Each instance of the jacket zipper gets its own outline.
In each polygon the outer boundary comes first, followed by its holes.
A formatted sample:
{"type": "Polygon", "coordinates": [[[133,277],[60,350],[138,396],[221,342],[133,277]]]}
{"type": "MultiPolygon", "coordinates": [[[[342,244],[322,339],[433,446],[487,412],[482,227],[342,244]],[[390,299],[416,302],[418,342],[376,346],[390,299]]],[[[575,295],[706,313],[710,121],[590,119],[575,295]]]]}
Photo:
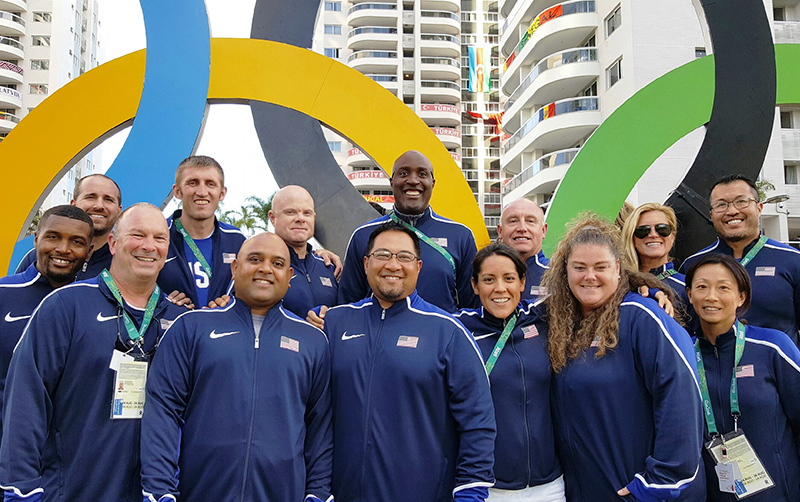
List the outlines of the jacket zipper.
{"type": "Polygon", "coordinates": [[[260,333],[254,331],[255,337],[254,348],[256,352],[254,353],[253,380],[251,404],[251,415],[250,419],[243,472],[241,495],[240,501],[244,502],[245,500],[247,482],[251,448],[254,428],[256,400],[257,386],[258,359],[259,339],[260,333]]]}
{"type": "Polygon", "coordinates": [[[512,332],[510,337],[511,343],[511,347],[517,358],[520,369],[523,394],[523,420],[525,428],[526,451],[527,465],[527,481],[530,486],[532,472],[531,459],[531,444],[527,410],[528,410],[527,397],[527,391],[524,362],[515,345],[515,339],[512,332]]]}
{"type": "Polygon", "coordinates": [[[387,310],[383,309],[380,317],[381,323],[374,343],[367,392],[367,400],[365,409],[364,436],[364,454],[362,462],[362,470],[361,483],[362,499],[365,495],[365,486],[367,463],[367,453],[369,449],[368,439],[369,433],[370,410],[372,385],[374,372],[379,346],[380,337],[383,330],[386,311],[387,310]]]}

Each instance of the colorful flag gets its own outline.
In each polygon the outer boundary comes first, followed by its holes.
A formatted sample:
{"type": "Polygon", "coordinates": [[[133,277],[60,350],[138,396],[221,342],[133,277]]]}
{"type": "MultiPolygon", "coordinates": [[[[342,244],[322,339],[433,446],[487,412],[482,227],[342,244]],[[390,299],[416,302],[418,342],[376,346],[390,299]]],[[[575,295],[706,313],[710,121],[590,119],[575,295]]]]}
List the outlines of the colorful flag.
{"type": "Polygon", "coordinates": [[[397,347],[403,347],[416,348],[418,343],[419,338],[414,336],[407,336],[403,335],[398,338],[397,347]]]}
{"type": "Polygon", "coordinates": [[[539,336],[538,328],[534,325],[530,325],[522,328],[522,332],[524,336],[524,339],[527,339],[539,336]]]}
{"type": "Polygon", "coordinates": [[[299,342],[296,340],[285,336],[281,336],[280,343],[280,348],[291,350],[299,353],[299,342]]]}
{"type": "Polygon", "coordinates": [[[469,46],[468,50],[469,62],[469,92],[481,93],[487,93],[491,91],[490,72],[490,68],[487,63],[489,50],[484,47],[469,46]]]}

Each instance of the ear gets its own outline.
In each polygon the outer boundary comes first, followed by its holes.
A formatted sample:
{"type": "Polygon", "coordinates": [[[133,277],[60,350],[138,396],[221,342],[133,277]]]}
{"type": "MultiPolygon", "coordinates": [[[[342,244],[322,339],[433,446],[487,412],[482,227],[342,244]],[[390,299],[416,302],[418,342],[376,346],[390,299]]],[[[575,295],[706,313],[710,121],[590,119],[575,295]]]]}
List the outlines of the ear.
{"type": "Polygon", "coordinates": [[[740,292],[739,294],[739,298],[737,306],[737,309],[741,307],[744,303],[745,302],[746,294],[745,292],[740,292]]]}
{"type": "Polygon", "coordinates": [[[182,200],[182,197],[180,189],[177,184],[173,184],[172,191],[174,197],[178,199],[182,200]]]}
{"type": "Polygon", "coordinates": [[[365,275],[368,271],[368,258],[366,255],[363,259],[365,275]]]}
{"type": "Polygon", "coordinates": [[[114,233],[109,233],[108,243],[109,247],[109,250],[112,255],[116,255],[116,246],[117,240],[113,234],[114,233]]]}
{"type": "Polygon", "coordinates": [[[548,224],[546,223],[544,223],[542,227],[542,238],[544,239],[546,236],[548,228],[548,224]]]}
{"type": "Polygon", "coordinates": [[[36,248],[38,241],[39,233],[38,231],[34,233],[34,248],[36,248]]]}
{"type": "Polygon", "coordinates": [[[474,278],[471,278],[471,284],[473,291],[476,296],[479,296],[479,293],[476,282],[474,278]]]}
{"type": "Polygon", "coordinates": [[[231,266],[231,271],[232,277],[235,277],[236,271],[239,265],[238,263],[238,259],[237,258],[233,258],[235,259],[231,262],[230,268],[231,266]]]}
{"type": "Polygon", "coordinates": [[[221,193],[220,196],[220,201],[223,201],[227,193],[227,187],[222,187],[221,193]]]}
{"type": "Polygon", "coordinates": [[[275,222],[275,215],[273,210],[270,210],[268,213],[268,218],[270,222],[273,226],[274,228],[275,222]]]}

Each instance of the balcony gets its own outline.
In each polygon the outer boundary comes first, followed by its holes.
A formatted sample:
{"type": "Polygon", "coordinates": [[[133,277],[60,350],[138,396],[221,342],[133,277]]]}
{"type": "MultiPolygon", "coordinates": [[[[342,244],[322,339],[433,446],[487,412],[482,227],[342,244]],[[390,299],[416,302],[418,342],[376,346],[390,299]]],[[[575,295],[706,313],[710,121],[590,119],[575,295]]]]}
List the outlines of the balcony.
{"type": "Polygon", "coordinates": [[[354,171],[348,174],[347,177],[355,188],[370,189],[389,189],[389,180],[385,173],[379,169],[374,170],[362,170],[354,171]]]}
{"type": "Polygon", "coordinates": [[[0,10],[5,11],[27,11],[27,4],[26,0],[0,0],[0,10]]]}
{"type": "Polygon", "coordinates": [[[378,83],[388,90],[396,95],[399,88],[399,84],[398,80],[397,75],[393,74],[366,74],[365,76],[369,78],[378,83]]]}
{"type": "Polygon", "coordinates": [[[447,11],[421,11],[419,21],[421,32],[430,33],[440,33],[454,35],[460,34],[461,24],[460,18],[457,14],[447,11]]]}
{"type": "Polygon", "coordinates": [[[0,61],[0,84],[23,84],[23,69],[15,64],[4,61],[0,61]]]}
{"type": "Polygon", "coordinates": [[[786,160],[800,161],[800,129],[781,129],[783,152],[783,159],[786,160]]]}
{"type": "Polygon", "coordinates": [[[439,138],[446,148],[460,148],[462,143],[461,140],[461,134],[460,130],[456,128],[440,127],[430,127],[431,131],[439,138]]]}
{"type": "Polygon", "coordinates": [[[558,4],[560,0],[531,0],[516,2],[510,12],[504,16],[500,25],[500,47],[505,47],[511,45],[510,51],[518,42],[525,29],[527,29],[537,14],[558,4]]]}
{"type": "Polygon", "coordinates": [[[396,4],[380,3],[359,3],[349,9],[347,17],[347,24],[353,27],[376,26],[396,27],[398,13],[396,4]]]}
{"type": "Polygon", "coordinates": [[[13,129],[20,120],[20,118],[10,113],[0,111],[0,132],[7,132],[13,129]]]}
{"type": "Polygon", "coordinates": [[[461,112],[458,106],[446,104],[423,103],[419,105],[415,111],[427,124],[435,124],[447,126],[457,126],[461,124],[461,112]]]}
{"type": "Polygon", "coordinates": [[[371,26],[355,28],[348,33],[348,48],[354,51],[365,49],[382,50],[396,50],[398,38],[397,35],[397,28],[390,27],[371,26]]]}
{"type": "Polygon", "coordinates": [[[459,79],[461,75],[460,63],[457,59],[450,58],[421,57],[420,76],[423,79],[429,79],[433,80],[442,79],[459,79]]]}
{"type": "Polygon", "coordinates": [[[460,100],[461,94],[461,88],[457,83],[449,81],[437,80],[422,80],[420,83],[420,96],[423,101],[430,101],[456,104],[460,100]]]}
{"type": "Polygon", "coordinates": [[[774,33],[774,42],[777,44],[800,44],[800,22],[792,21],[776,21],[773,23],[774,33]]]}
{"type": "Polygon", "coordinates": [[[17,40],[7,37],[0,36],[0,59],[20,59],[24,58],[24,45],[17,40]]]}
{"type": "MultiPolygon", "coordinates": [[[[530,165],[526,167],[518,174],[512,178],[509,182],[504,185],[503,190],[504,196],[508,196],[513,191],[521,186],[540,172],[546,169],[557,167],[570,165],[572,161],[580,150],[577,147],[565,150],[559,151],[548,154],[538,159],[530,165]]],[[[522,196],[529,194],[531,190],[526,190],[522,196]]],[[[514,197],[515,200],[521,197],[514,197]]]]}
{"type": "Polygon", "coordinates": [[[523,37],[510,53],[504,48],[503,54],[509,54],[504,63],[504,70],[501,81],[504,92],[509,95],[520,83],[522,76],[519,71],[521,67],[539,61],[548,55],[567,50],[578,46],[597,29],[598,21],[594,0],[578,0],[578,1],[562,3],[544,11],[537,16],[523,37]]]}
{"type": "Polygon", "coordinates": [[[9,87],[0,86],[0,107],[5,108],[20,108],[22,105],[22,96],[20,92],[14,89],[8,88],[9,87]]]}
{"type": "Polygon", "coordinates": [[[347,153],[347,165],[351,167],[358,167],[362,168],[367,167],[377,168],[376,163],[362,151],[358,148],[350,148],[347,153]]]}
{"type": "Polygon", "coordinates": [[[522,153],[537,150],[553,151],[569,148],[587,136],[598,127],[602,120],[599,110],[599,101],[597,97],[582,97],[580,98],[570,98],[545,105],[534,113],[532,117],[503,144],[504,165],[522,153]]]}
{"type": "Polygon", "coordinates": [[[421,10],[440,10],[458,12],[461,8],[461,4],[460,0],[420,0],[419,4],[421,10]]]}
{"type": "Polygon", "coordinates": [[[511,129],[517,129],[519,125],[519,113],[528,103],[546,103],[555,101],[564,97],[576,96],[584,89],[599,77],[601,69],[598,60],[596,48],[580,48],[561,52],[547,57],[534,67],[511,94],[504,105],[504,124],[511,129]]]}
{"type": "Polygon", "coordinates": [[[5,36],[22,36],[26,34],[25,23],[23,19],[19,16],[6,11],[0,11],[0,35],[5,36]]]}
{"type": "Polygon", "coordinates": [[[396,74],[398,62],[397,52],[393,51],[358,51],[350,55],[348,59],[348,65],[353,68],[365,74],[396,74]]]}
{"type": "Polygon", "coordinates": [[[421,56],[440,56],[457,58],[461,56],[460,40],[456,36],[440,34],[426,34],[424,33],[420,35],[421,56]]]}

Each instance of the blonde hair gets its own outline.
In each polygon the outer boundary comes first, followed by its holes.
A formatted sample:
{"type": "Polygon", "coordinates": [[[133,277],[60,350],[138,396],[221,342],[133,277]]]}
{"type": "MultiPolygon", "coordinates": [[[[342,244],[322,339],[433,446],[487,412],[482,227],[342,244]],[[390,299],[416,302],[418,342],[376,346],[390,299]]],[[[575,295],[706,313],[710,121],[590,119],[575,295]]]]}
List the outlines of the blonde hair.
{"type": "Polygon", "coordinates": [[[634,231],[637,227],[640,216],[647,212],[656,211],[662,212],[665,216],[668,222],[673,228],[676,236],[677,234],[677,218],[675,212],[671,207],[655,202],[651,202],[640,205],[632,212],[625,222],[622,228],[622,241],[623,257],[626,267],[638,271],[640,268],[640,260],[634,244],[634,231]]]}

